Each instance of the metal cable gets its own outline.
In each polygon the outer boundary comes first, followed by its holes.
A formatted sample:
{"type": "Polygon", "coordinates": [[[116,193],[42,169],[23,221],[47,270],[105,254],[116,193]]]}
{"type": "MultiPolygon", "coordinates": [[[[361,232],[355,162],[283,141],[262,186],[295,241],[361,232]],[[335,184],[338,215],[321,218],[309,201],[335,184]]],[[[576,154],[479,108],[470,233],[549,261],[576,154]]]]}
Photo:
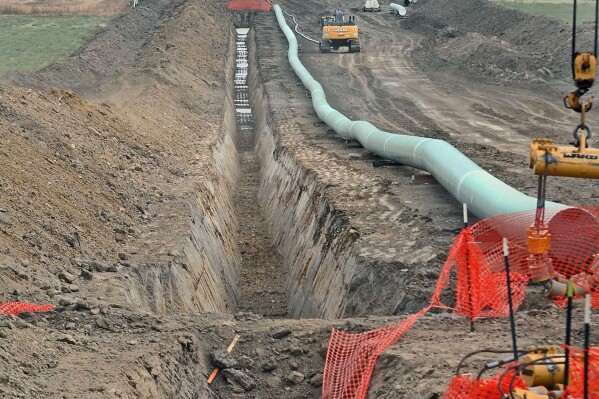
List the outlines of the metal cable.
{"type": "MultiPolygon", "coordinates": [[[[287,16],[291,17],[295,25],[294,29],[297,34],[298,34],[307,40],[318,44],[321,43],[317,40],[313,39],[302,33],[298,30],[299,25],[294,16],[295,15],[290,14],[284,10],[283,11],[287,16]]],[[[276,4],[271,0],[267,0],[272,7],[276,4]]]]}
{"type": "Polygon", "coordinates": [[[319,41],[311,38],[304,34],[300,32],[298,28],[299,26],[298,22],[296,20],[294,15],[290,14],[283,10],[283,11],[287,16],[291,17],[295,25],[294,29],[297,34],[298,34],[307,40],[318,44],[320,43],[319,41]]]}
{"type": "Polygon", "coordinates": [[[574,79],[576,78],[575,73],[575,68],[574,63],[576,51],[576,30],[577,6],[577,2],[578,1],[574,0],[573,5],[573,20],[572,41],[571,57],[572,59],[571,63],[572,65],[572,74],[574,79]]]}

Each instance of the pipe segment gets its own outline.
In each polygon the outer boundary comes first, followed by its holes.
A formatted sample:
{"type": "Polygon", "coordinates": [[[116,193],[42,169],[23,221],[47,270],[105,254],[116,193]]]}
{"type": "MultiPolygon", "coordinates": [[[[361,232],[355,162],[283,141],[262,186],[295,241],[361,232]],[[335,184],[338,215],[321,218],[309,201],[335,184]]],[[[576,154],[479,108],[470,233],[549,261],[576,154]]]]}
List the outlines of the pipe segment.
{"type": "MultiPolygon", "coordinates": [[[[533,209],[537,207],[537,200],[520,192],[488,173],[450,144],[442,140],[397,134],[382,131],[368,121],[353,121],[329,105],[323,87],[312,76],[298,58],[298,40],[287,24],[279,5],[273,6],[280,27],[289,42],[288,60],[295,73],[310,92],[314,109],[319,118],[341,136],[347,139],[357,140],[367,150],[377,155],[395,162],[427,171],[449,192],[461,203],[466,203],[470,212],[481,218],[533,209]]],[[[564,205],[548,202],[545,206],[567,208],[564,205]]]]}
{"type": "Polygon", "coordinates": [[[394,10],[397,14],[401,16],[405,16],[407,12],[405,7],[395,3],[390,3],[389,6],[390,9],[394,10]]]}

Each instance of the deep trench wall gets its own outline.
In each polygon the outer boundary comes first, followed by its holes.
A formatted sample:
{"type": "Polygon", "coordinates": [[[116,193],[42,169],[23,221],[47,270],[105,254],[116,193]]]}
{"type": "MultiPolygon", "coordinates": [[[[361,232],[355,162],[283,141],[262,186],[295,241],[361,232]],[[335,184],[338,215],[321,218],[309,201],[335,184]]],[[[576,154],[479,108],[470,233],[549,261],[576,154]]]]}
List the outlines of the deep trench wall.
{"type": "Polygon", "coordinates": [[[249,37],[249,79],[256,136],[256,151],[261,164],[261,177],[259,200],[270,228],[275,246],[283,258],[288,277],[286,289],[290,317],[331,318],[343,317],[347,299],[347,289],[356,269],[356,256],[353,246],[355,239],[350,232],[346,218],[332,206],[326,195],[325,187],[317,181],[315,176],[304,168],[289,149],[284,146],[271,116],[269,101],[260,76],[256,45],[255,31],[251,30],[249,37]]]}
{"type": "Polygon", "coordinates": [[[224,107],[223,120],[219,139],[212,149],[214,163],[207,166],[214,178],[198,182],[197,194],[190,203],[192,216],[190,223],[190,233],[184,248],[184,253],[189,267],[184,278],[189,289],[186,300],[194,306],[189,310],[210,311],[229,313],[235,310],[238,275],[241,256],[237,244],[237,230],[232,198],[239,174],[239,159],[234,143],[234,136],[236,132],[236,119],[234,102],[233,81],[235,70],[235,57],[236,39],[235,32],[232,28],[229,32],[230,37],[226,73],[227,91],[224,107]]]}
{"type": "MultiPolygon", "coordinates": [[[[237,230],[232,198],[239,174],[239,161],[234,142],[236,126],[233,86],[235,64],[236,36],[233,28],[225,32],[229,37],[225,74],[226,78],[226,94],[223,100],[222,123],[208,150],[211,155],[198,167],[202,169],[203,178],[193,184],[193,191],[186,194],[178,206],[168,211],[183,221],[171,224],[172,231],[165,231],[161,233],[176,242],[176,246],[182,249],[176,259],[167,263],[159,261],[136,272],[135,284],[130,285],[127,293],[129,301],[140,306],[146,306],[158,314],[174,312],[183,313],[205,311],[229,314],[235,310],[238,273],[241,257],[237,244],[237,230]],[[179,229],[178,223],[183,223],[183,228],[179,229]]],[[[207,150],[198,148],[199,152],[207,150]]]]}
{"type": "Polygon", "coordinates": [[[124,399],[133,398],[174,399],[187,399],[210,398],[209,389],[205,381],[205,375],[210,372],[206,367],[205,356],[209,349],[203,346],[201,338],[196,334],[182,333],[178,339],[172,340],[162,352],[155,352],[149,351],[139,358],[137,367],[127,371],[126,376],[134,391],[132,395],[118,396],[124,399]]]}

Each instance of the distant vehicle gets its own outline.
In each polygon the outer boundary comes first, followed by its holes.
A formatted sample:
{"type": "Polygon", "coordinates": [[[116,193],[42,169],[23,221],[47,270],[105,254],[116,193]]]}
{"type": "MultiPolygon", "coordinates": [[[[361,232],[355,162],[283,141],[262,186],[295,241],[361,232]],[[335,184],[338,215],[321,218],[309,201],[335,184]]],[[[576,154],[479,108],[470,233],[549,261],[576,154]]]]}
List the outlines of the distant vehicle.
{"type": "Polygon", "coordinates": [[[320,52],[325,53],[331,52],[331,49],[337,50],[341,47],[347,47],[350,53],[360,52],[360,46],[358,28],[355,21],[355,17],[351,16],[346,20],[342,10],[335,10],[332,17],[328,16],[321,18],[320,22],[322,26],[322,37],[319,44],[320,52]]]}
{"type": "Polygon", "coordinates": [[[365,12],[380,12],[381,10],[379,2],[376,0],[366,0],[363,10],[365,12]]]}

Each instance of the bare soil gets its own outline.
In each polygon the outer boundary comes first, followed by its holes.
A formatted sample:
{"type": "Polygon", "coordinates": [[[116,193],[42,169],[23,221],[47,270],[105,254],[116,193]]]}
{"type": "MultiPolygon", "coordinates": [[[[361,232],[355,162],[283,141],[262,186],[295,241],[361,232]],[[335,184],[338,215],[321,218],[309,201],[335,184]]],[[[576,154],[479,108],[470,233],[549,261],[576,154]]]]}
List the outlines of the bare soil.
{"type": "MultiPolygon", "coordinates": [[[[285,40],[272,13],[254,15],[258,60],[274,128],[282,146],[326,187],[326,196],[356,233],[360,267],[350,291],[345,320],[277,319],[286,313],[280,278],[264,286],[281,257],[273,249],[256,197],[258,174],[251,141],[237,142],[242,174],[234,198],[243,261],[237,314],[201,313],[182,307],[174,292],[154,290],[154,281],[170,282],[169,270],[181,265],[182,244],[187,238],[191,216],[188,205],[214,173],[213,150],[221,134],[227,84],[226,69],[232,53],[232,20],[224,3],[148,0],[132,11],[117,18],[68,61],[33,74],[5,77],[0,95],[0,301],[18,300],[59,305],[53,313],[0,318],[0,396],[8,398],[320,398],[320,381],[330,327],[359,332],[397,321],[427,304],[461,217],[461,207],[428,174],[400,165],[381,166],[354,143],[339,139],[317,120],[308,97],[287,64],[285,40]],[[204,382],[214,367],[211,352],[225,349],[236,333],[242,336],[233,354],[237,367],[257,385],[249,390],[225,372],[210,387],[204,382]],[[147,297],[131,296],[131,285],[147,287],[147,297]]],[[[566,36],[562,23],[509,11],[504,14],[487,1],[420,0],[401,21],[386,13],[356,14],[362,37],[362,54],[320,54],[316,45],[302,40],[301,59],[323,85],[331,104],[354,119],[365,119],[388,131],[446,139],[494,175],[534,196],[537,181],[527,167],[528,141],[537,136],[569,141],[577,116],[562,108],[560,90],[567,86],[567,40],[553,37],[554,29],[566,36]],[[496,25],[483,20],[493,14],[496,25]]],[[[481,320],[470,334],[467,321],[443,312],[424,316],[406,336],[383,355],[373,376],[371,398],[436,398],[445,389],[461,356],[483,347],[509,348],[508,320],[481,320]]],[[[562,342],[563,313],[539,298],[517,316],[522,345],[562,342]]],[[[595,182],[565,178],[549,180],[549,199],[573,205],[599,205],[595,182]]],[[[281,4],[298,18],[303,31],[317,38],[319,13],[339,6],[331,1],[289,1],[281,4]]],[[[580,315],[576,313],[576,343],[580,343],[580,315]]],[[[599,119],[591,114],[592,127],[599,119]]]]}
{"type": "Polygon", "coordinates": [[[240,155],[241,173],[235,198],[235,210],[239,224],[239,242],[241,249],[242,260],[239,286],[240,290],[238,310],[272,318],[283,317],[287,316],[287,299],[285,293],[285,285],[286,279],[282,258],[274,246],[265,220],[264,213],[259,204],[258,195],[260,184],[260,165],[254,150],[255,144],[255,133],[252,124],[239,128],[238,135],[237,148],[240,155]]]}

